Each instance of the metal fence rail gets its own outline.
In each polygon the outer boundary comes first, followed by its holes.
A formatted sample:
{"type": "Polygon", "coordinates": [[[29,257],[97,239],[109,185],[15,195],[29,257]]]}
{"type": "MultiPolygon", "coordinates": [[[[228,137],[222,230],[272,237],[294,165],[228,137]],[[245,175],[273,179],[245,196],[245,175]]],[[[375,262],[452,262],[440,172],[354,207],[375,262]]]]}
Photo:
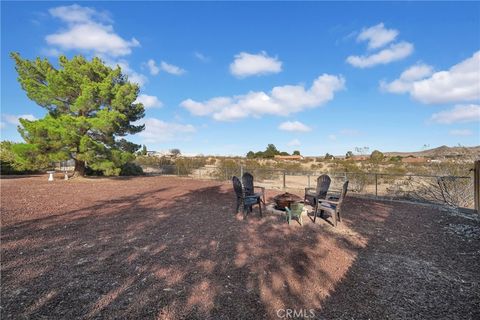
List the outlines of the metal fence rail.
{"type": "Polygon", "coordinates": [[[196,168],[173,165],[164,165],[160,166],[148,166],[144,167],[145,172],[150,174],[169,175],[211,180],[230,180],[232,176],[239,176],[248,171],[254,175],[256,184],[267,188],[303,192],[305,187],[312,187],[316,185],[316,179],[320,174],[328,173],[332,179],[331,190],[340,190],[341,186],[346,179],[350,180],[349,192],[358,195],[372,197],[427,202],[445,204],[452,206],[470,208],[474,208],[473,176],[443,176],[419,174],[360,173],[344,172],[298,171],[264,168],[250,168],[242,166],[223,167],[208,165],[196,168]]]}

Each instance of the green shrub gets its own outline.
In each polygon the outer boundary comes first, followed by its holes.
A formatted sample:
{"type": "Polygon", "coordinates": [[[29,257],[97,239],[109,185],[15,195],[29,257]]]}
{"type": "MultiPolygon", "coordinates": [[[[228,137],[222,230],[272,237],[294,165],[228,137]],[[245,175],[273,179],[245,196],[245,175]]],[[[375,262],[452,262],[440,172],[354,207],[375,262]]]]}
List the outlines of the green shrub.
{"type": "Polygon", "coordinates": [[[40,153],[35,145],[24,143],[18,143],[7,141],[2,141],[0,144],[0,169],[2,174],[24,174],[36,172],[46,169],[50,166],[50,162],[47,156],[40,153]]]}
{"type": "Polygon", "coordinates": [[[104,176],[104,172],[101,170],[96,170],[88,166],[86,166],[85,171],[85,175],[88,176],[104,176]]]}
{"type": "Polygon", "coordinates": [[[371,153],[370,158],[370,160],[373,162],[381,162],[384,158],[384,154],[381,152],[377,150],[375,150],[371,153]]]}
{"type": "Polygon", "coordinates": [[[122,166],[120,173],[121,176],[135,176],[144,175],[143,169],[138,165],[134,163],[130,162],[122,166]]]}

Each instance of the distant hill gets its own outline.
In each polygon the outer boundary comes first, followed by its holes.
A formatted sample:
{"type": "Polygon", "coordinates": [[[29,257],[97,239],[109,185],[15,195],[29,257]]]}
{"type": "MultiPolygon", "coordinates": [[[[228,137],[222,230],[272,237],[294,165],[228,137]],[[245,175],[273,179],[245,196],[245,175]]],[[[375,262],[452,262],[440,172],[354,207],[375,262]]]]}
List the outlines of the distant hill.
{"type": "Polygon", "coordinates": [[[468,147],[449,147],[444,145],[436,148],[421,151],[413,152],[383,152],[387,156],[397,156],[406,157],[410,155],[417,157],[429,157],[433,158],[456,157],[462,157],[469,158],[480,159],[480,146],[468,147]]]}

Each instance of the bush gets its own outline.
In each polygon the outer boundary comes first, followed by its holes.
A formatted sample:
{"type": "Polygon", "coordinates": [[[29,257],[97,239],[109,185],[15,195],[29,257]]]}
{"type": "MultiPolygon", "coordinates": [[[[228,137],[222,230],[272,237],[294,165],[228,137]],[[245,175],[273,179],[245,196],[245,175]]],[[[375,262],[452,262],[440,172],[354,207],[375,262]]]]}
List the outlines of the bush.
{"type": "Polygon", "coordinates": [[[206,164],[209,165],[215,165],[216,163],[216,158],[209,158],[206,160],[206,164]]]}
{"type": "Polygon", "coordinates": [[[2,141],[0,144],[0,169],[2,174],[26,174],[40,171],[49,167],[50,163],[46,155],[40,153],[35,145],[24,143],[18,143],[7,141],[2,141]]]}
{"type": "Polygon", "coordinates": [[[180,158],[175,160],[175,164],[178,174],[183,175],[189,175],[191,174],[193,170],[203,167],[206,165],[206,158],[202,157],[197,157],[195,158],[180,158]]]}
{"type": "Polygon", "coordinates": [[[227,159],[222,159],[215,172],[215,177],[220,180],[224,180],[225,179],[229,180],[232,176],[240,176],[240,163],[235,160],[227,159]]]}
{"type": "Polygon", "coordinates": [[[377,150],[375,150],[371,153],[370,158],[370,160],[374,162],[381,162],[384,158],[384,154],[381,152],[377,150]]]}
{"type": "Polygon", "coordinates": [[[135,176],[144,175],[143,169],[138,165],[134,163],[130,162],[122,166],[120,173],[121,176],[135,176]]]}
{"type": "Polygon", "coordinates": [[[334,159],[333,155],[332,155],[328,153],[327,152],[324,158],[326,160],[330,160],[334,159]]]}
{"type": "Polygon", "coordinates": [[[101,170],[96,170],[88,166],[85,169],[85,175],[88,176],[104,176],[104,172],[101,170]]]}
{"type": "Polygon", "coordinates": [[[146,156],[137,156],[134,162],[135,164],[147,166],[156,166],[173,165],[173,161],[166,157],[146,156]]]}

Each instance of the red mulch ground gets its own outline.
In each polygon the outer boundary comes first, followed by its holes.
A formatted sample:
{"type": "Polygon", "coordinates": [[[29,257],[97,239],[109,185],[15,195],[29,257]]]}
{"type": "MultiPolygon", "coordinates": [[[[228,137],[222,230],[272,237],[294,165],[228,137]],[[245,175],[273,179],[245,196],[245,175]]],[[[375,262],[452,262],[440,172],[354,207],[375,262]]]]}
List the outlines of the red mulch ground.
{"type": "MultiPolygon", "coordinates": [[[[246,221],[233,213],[235,203],[231,185],[217,182],[165,177],[147,177],[127,179],[93,179],[47,182],[45,177],[1,178],[2,227],[1,232],[1,319],[35,318],[56,319],[130,318],[163,319],[275,319],[288,315],[283,309],[295,309],[296,315],[315,316],[321,319],[391,319],[396,318],[436,319],[443,318],[480,319],[480,220],[476,217],[418,205],[347,198],[341,224],[335,229],[326,220],[318,219],[316,224],[305,218],[303,228],[294,223],[289,227],[279,216],[269,215],[260,220],[256,212],[246,221]]],[[[268,191],[270,200],[279,191],[268,191]]]]}

